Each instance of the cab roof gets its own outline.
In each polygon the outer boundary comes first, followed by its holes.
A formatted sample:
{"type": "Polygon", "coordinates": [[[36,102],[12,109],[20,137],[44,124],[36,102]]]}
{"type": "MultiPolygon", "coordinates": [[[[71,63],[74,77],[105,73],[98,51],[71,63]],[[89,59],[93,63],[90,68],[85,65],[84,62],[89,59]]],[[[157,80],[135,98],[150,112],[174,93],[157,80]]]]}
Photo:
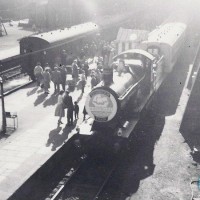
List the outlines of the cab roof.
{"type": "Polygon", "coordinates": [[[141,49],[129,49],[131,50],[124,51],[119,54],[112,59],[117,59],[115,58],[119,57],[124,54],[140,54],[150,59],[150,60],[154,60],[155,58],[155,57],[146,51],[141,49]]]}

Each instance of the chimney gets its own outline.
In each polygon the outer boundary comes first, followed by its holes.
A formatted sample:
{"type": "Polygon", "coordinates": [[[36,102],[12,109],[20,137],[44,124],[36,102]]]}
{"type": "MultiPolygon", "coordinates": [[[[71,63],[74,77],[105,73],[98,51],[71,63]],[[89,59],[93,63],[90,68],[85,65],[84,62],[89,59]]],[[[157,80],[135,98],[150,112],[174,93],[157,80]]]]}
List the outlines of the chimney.
{"type": "Polygon", "coordinates": [[[112,65],[113,59],[112,59],[114,56],[114,49],[110,49],[109,53],[109,57],[107,54],[104,58],[103,76],[104,85],[106,86],[110,86],[113,82],[113,69],[112,65]]]}

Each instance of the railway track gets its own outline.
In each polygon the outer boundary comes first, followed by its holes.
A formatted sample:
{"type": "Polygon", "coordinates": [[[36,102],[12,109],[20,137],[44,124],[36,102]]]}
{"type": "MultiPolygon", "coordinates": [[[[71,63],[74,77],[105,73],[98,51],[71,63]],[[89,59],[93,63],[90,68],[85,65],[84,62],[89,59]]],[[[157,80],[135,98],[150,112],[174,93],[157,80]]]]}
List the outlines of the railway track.
{"type": "Polygon", "coordinates": [[[118,162],[117,161],[116,157],[112,159],[113,158],[100,158],[102,159],[91,158],[87,157],[75,170],[71,170],[61,182],[63,183],[55,193],[48,198],[46,199],[55,200],[96,200],[102,192],[108,181],[111,177],[113,172],[116,168],[118,162]]]}
{"type": "Polygon", "coordinates": [[[1,76],[5,79],[3,80],[8,80],[13,78],[23,73],[21,72],[22,70],[21,66],[17,66],[15,67],[14,67],[10,69],[0,72],[0,76],[1,76]]]}

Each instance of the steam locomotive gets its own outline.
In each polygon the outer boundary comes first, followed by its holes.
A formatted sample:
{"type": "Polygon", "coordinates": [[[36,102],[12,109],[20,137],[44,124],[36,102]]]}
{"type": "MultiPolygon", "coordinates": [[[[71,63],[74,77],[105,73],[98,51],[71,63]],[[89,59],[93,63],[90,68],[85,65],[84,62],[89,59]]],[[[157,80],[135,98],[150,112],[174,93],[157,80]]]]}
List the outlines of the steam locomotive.
{"type": "MultiPolygon", "coordinates": [[[[85,107],[87,112],[91,118],[90,119],[90,134],[109,135],[115,136],[123,138],[128,138],[139,120],[141,112],[149,105],[155,94],[167,76],[172,70],[177,60],[182,49],[181,48],[184,43],[187,29],[187,23],[181,21],[169,20],[162,24],[149,34],[148,40],[143,42],[140,49],[131,49],[123,52],[113,58],[114,63],[117,65],[117,69],[113,70],[112,81],[108,84],[103,81],[94,88],[88,95],[85,103],[85,107]]],[[[84,134],[86,133],[80,129],[80,134],[84,134]]]]}

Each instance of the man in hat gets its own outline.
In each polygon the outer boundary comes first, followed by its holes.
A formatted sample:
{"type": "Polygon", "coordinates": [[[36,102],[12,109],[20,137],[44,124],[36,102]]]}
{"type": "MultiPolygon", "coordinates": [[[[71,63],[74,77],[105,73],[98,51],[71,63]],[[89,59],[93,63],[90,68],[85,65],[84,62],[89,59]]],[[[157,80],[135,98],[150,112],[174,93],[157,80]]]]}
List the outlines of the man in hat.
{"type": "Polygon", "coordinates": [[[52,81],[54,84],[54,93],[56,93],[60,91],[60,86],[62,78],[61,77],[61,73],[57,65],[55,65],[54,70],[52,73],[52,81]]]}
{"type": "Polygon", "coordinates": [[[73,125],[73,113],[74,107],[72,98],[69,94],[69,93],[68,89],[66,92],[65,90],[65,94],[63,99],[64,107],[65,108],[69,109],[67,111],[67,119],[69,127],[71,125],[73,125]]]}
{"type": "Polygon", "coordinates": [[[66,65],[68,63],[66,63],[68,55],[67,56],[66,50],[63,49],[62,51],[61,58],[61,63],[62,65],[66,65]]]}
{"type": "Polygon", "coordinates": [[[73,64],[72,65],[72,77],[75,82],[75,85],[77,83],[79,74],[78,69],[77,60],[74,60],[73,64]]]}
{"type": "Polygon", "coordinates": [[[43,75],[43,68],[41,67],[41,63],[39,62],[37,62],[37,64],[34,69],[34,75],[37,82],[37,86],[41,86],[40,85],[42,81],[43,77],[42,73],[43,75]]]}
{"type": "Polygon", "coordinates": [[[87,79],[89,72],[89,68],[88,61],[85,61],[83,68],[84,72],[85,70],[85,75],[86,79],[87,79]]]}
{"type": "Polygon", "coordinates": [[[43,85],[45,94],[49,94],[49,90],[48,90],[50,87],[51,76],[50,75],[48,67],[47,69],[46,67],[43,73],[43,85]]]}
{"type": "Polygon", "coordinates": [[[61,78],[60,82],[61,81],[62,88],[65,92],[66,81],[67,75],[67,70],[65,66],[63,65],[62,64],[59,68],[59,70],[61,74],[61,78]]]}

